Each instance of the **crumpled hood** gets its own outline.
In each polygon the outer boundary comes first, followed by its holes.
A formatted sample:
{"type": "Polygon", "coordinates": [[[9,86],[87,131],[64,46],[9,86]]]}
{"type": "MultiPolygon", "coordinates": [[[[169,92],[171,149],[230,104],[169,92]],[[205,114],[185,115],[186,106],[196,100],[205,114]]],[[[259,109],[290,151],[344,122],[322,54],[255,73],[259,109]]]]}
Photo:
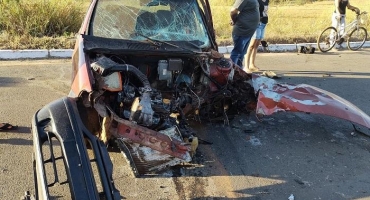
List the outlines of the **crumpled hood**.
{"type": "Polygon", "coordinates": [[[341,118],[366,127],[370,129],[370,117],[356,106],[350,102],[334,94],[319,88],[305,84],[296,85],[284,83],[280,83],[270,78],[253,74],[252,79],[254,89],[258,97],[256,110],[256,114],[261,115],[270,115],[277,112],[282,111],[303,112],[321,114],[341,118]]]}

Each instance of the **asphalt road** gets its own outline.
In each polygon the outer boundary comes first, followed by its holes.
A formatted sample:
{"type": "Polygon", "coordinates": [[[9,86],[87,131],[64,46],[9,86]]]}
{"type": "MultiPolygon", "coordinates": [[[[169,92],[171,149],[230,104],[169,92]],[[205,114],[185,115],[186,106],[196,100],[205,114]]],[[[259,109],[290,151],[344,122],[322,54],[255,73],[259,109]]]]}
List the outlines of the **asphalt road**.
{"type": "MultiPolygon", "coordinates": [[[[296,200],[309,199],[331,199],[335,200],[346,199],[370,199],[370,138],[359,133],[354,133],[350,122],[326,116],[301,113],[280,113],[264,118],[261,123],[253,116],[239,116],[232,121],[230,127],[219,124],[194,124],[200,138],[213,143],[212,145],[200,145],[197,153],[196,166],[182,170],[182,176],[172,177],[171,175],[148,178],[135,178],[120,153],[110,153],[114,165],[114,176],[116,185],[125,199],[254,199],[258,200],[271,199],[275,200],[286,199],[293,193],[296,200]]],[[[69,90],[71,64],[70,60],[25,60],[23,61],[0,61],[0,122],[8,122],[19,126],[18,130],[7,132],[0,132],[0,199],[8,200],[17,199],[27,190],[33,191],[33,179],[31,159],[32,155],[32,138],[30,132],[31,118],[36,111],[48,103],[67,94],[69,90]]],[[[370,48],[355,52],[349,51],[334,51],[327,53],[304,54],[290,53],[258,53],[256,65],[263,70],[271,70],[284,75],[279,81],[297,84],[302,83],[313,85],[336,94],[348,100],[370,115],[370,48]]]]}

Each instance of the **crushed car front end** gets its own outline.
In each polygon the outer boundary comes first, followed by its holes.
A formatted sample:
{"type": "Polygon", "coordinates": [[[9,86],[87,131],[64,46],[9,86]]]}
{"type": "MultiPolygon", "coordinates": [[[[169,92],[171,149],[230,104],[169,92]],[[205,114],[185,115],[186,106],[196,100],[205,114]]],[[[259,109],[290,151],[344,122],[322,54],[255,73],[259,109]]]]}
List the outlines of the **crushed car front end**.
{"type": "MultiPolygon", "coordinates": [[[[217,52],[217,47],[208,0],[115,0],[93,0],[78,35],[72,59],[72,78],[71,89],[67,97],[57,100],[43,108],[35,114],[32,126],[34,138],[34,166],[37,197],[47,199],[51,196],[50,189],[57,185],[67,185],[73,199],[118,199],[121,195],[115,188],[112,178],[113,167],[109,158],[107,146],[117,145],[128,160],[134,173],[138,176],[155,174],[171,166],[191,162],[198,145],[197,134],[188,123],[190,119],[199,123],[216,122],[227,124],[236,115],[253,112],[263,115],[268,115],[280,111],[314,112],[339,117],[348,110],[340,107],[346,105],[351,107],[351,117],[342,117],[356,123],[358,114],[355,106],[339,98],[325,99],[329,93],[309,86],[297,86],[280,84],[264,77],[248,74],[223,55],[217,52]],[[66,172],[59,176],[60,167],[66,172]],[[336,101],[337,107],[329,107],[336,101]],[[335,114],[337,110],[341,110],[340,115],[335,114]],[[327,110],[320,108],[329,106],[327,110]]],[[[364,113],[360,113],[364,122],[358,123],[370,129],[369,117],[364,113]]]]}

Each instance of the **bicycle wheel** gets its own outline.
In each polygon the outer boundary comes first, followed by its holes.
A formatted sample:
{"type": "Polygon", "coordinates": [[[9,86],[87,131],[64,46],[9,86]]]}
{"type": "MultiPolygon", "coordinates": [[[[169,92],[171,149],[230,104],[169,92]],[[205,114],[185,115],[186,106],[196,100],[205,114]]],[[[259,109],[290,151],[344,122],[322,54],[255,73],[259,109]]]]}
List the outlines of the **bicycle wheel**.
{"type": "Polygon", "coordinates": [[[337,30],[333,27],[328,27],[320,34],[317,40],[317,46],[321,52],[326,52],[332,49],[336,43],[337,37],[337,30]]]}
{"type": "Polygon", "coordinates": [[[347,43],[348,48],[351,50],[355,51],[361,48],[364,44],[367,38],[367,30],[363,27],[359,27],[358,29],[354,29],[349,35],[347,43]]]}

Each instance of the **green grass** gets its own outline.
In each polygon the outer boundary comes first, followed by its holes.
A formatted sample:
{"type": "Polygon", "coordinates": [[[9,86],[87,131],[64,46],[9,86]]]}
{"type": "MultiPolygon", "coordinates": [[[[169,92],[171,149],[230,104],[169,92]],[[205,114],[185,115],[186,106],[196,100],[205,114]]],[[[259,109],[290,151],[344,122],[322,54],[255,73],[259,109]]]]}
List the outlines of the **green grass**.
{"type": "MultiPolygon", "coordinates": [[[[27,49],[44,48],[48,49],[57,48],[73,48],[74,44],[74,38],[82,22],[83,17],[91,0],[0,0],[0,49],[27,49]]],[[[334,9],[334,0],[329,0],[313,1],[313,3],[304,3],[312,0],[273,0],[270,6],[269,13],[269,23],[266,28],[265,39],[271,43],[292,43],[315,42],[317,36],[324,28],[331,25],[331,16],[334,9]]],[[[219,45],[227,45],[232,44],[231,35],[232,28],[229,24],[229,13],[234,0],[210,0],[213,14],[214,26],[219,45]]],[[[370,12],[370,0],[351,0],[351,4],[358,7],[362,10],[370,12]]],[[[348,10],[347,19],[347,23],[354,18],[355,14],[348,10]]],[[[370,26],[365,26],[369,30],[370,26]]]]}
{"type": "Polygon", "coordinates": [[[0,0],[0,48],[5,49],[43,48],[59,48],[64,47],[70,49],[74,42],[67,39],[74,35],[78,30],[80,26],[86,9],[84,7],[84,1],[70,0],[0,0]]]}
{"type": "MultiPolygon", "coordinates": [[[[325,27],[331,26],[331,17],[334,10],[334,0],[328,0],[326,1],[319,1],[302,5],[294,5],[287,3],[280,5],[270,5],[269,10],[269,22],[266,28],[265,39],[271,43],[294,43],[315,42],[317,37],[325,27]]],[[[223,1],[211,1],[215,29],[218,43],[223,44],[231,44],[231,28],[228,23],[230,18],[229,13],[231,6],[226,4],[222,4],[223,1]]],[[[351,0],[351,4],[357,7],[364,11],[370,12],[370,1],[358,0],[351,0]]],[[[347,17],[346,22],[348,23],[355,18],[355,13],[347,9],[347,17]]],[[[370,27],[368,23],[365,27],[368,31],[370,27]]]]}

